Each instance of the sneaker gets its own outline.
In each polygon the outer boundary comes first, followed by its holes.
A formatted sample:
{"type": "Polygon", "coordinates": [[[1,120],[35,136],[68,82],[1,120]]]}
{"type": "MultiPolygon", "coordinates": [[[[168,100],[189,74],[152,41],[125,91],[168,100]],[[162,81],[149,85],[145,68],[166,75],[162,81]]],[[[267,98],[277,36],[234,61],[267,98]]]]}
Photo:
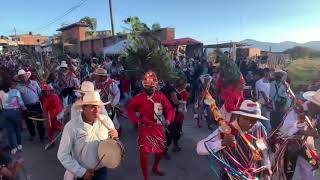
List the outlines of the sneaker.
{"type": "Polygon", "coordinates": [[[17,149],[20,151],[22,151],[22,145],[18,145],[17,149]]]}
{"type": "Polygon", "coordinates": [[[18,150],[16,149],[18,148],[15,148],[11,150],[11,154],[14,155],[16,154],[18,150]]]}

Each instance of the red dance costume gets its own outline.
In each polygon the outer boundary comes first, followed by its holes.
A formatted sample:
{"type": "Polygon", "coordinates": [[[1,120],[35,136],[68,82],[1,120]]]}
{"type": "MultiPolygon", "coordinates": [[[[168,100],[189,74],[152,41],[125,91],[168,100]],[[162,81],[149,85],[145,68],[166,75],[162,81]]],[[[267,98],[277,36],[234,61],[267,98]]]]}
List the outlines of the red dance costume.
{"type": "Polygon", "coordinates": [[[222,82],[222,78],[224,78],[219,74],[218,78],[216,83],[217,87],[221,100],[223,100],[226,111],[230,113],[230,112],[239,110],[241,103],[244,101],[243,92],[236,89],[237,86],[241,85],[245,85],[245,81],[241,73],[240,77],[240,81],[235,85],[229,85],[228,87],[224,87],[222,82]]]}
{"type": "MultiPolygon", "coordinates": [[[[149,180],[148,169],[148,153],[155,153],[155,158],[154,163],[152,168],[152,172],[157,175],[163,176],[165,174],[159,171],[158,166],[161,159],[163,155],[166,146],[166,142],[163,124],[158,121],[155,117],[155,112],[154,108],[155,104],[161,104],[163,110],[166,114],[166,120],[171,124],[174,120],[175,112],[168,99],[160,91],[156,90],[151,98],[149,98],[146,92],[141,93],[136,96],[132,98],[127,107],[128,116],[131,121],[134,125],[138,125],[138,142],[140,154],[140,162],[143,174],[145,180],[149,180]],[[136,112],[139,112],[140,116],[141,117],[137,117],[136,112]]],[[[145,76],[145,80],[144,84],[148,83],[145,76]]]]}
{"type": "Polygon", "coordinates": [[[42,102],[43,110],[44,112],[49,113],[50,117],[50,119],[48,119],[48,139],[50,143],[53,139],[54,133],[57,132],[61,132],[62,130],[62,123],[58,120],[57,119],[57,115],[63,110],[62,105],[62,104],[59,97],[52,91],[51,87],[47,85],[43,85],[42,88],[43,92],[44,90],[48,90],[52,92],[47,96],[43,96],[41,102],[42,102]]]}
{"type": "MultiPolygon", "coordinates": [[[[177,90],[181,98],[181,100],[186,102],[187,104],[189,99],[189,94],[187,90],[184,88],[177,88],[177,90]]],[[[175,115],[179,117],[176,117],[176,121],[177,119],[180,123],[181,125],[180,129],[181,128],[182,131],[183,122],[185,118],[185,114],[184,112],[180,112],[177,114],[175,115]]]]}

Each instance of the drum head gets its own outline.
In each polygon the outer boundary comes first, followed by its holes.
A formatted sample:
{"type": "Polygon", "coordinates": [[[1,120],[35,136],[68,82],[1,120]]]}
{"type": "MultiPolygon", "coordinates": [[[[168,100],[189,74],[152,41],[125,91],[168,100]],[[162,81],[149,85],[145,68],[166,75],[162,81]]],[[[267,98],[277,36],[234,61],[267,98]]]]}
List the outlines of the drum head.
{"type": "Polygon", "coordinates": [[[109,169],[114,169],[118,168],[121,164],[122,163],[123,155],[124,152],[123,147],[120,142],[112,139],[109,139],[102,141],[99,143],[98,152],[98,156],[100,160],[103,157],[101,164],[109,169]]]}

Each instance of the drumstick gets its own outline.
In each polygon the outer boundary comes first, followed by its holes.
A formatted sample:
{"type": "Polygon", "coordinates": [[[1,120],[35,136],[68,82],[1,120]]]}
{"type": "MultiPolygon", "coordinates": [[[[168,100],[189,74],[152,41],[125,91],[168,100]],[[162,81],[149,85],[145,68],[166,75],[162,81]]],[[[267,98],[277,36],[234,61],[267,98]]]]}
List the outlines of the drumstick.
{"type": "Polygon", "coordinates": [[[54,139],[45,146],[45,150],[47,150],[58,138],[59,137],[63,134],[62,133],[61,131],[54,139]]]}
{"type": "Polygon", "coordinates": [[[94,167],[93,171],[95,171],[105,156],[107,154],[104,154],[99,160],[95,167],[94,167]]]}

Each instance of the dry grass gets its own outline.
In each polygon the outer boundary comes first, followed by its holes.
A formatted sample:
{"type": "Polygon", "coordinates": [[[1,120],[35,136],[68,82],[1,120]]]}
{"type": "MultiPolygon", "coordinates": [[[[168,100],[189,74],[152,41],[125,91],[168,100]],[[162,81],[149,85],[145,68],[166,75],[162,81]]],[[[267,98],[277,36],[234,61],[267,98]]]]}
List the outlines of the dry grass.
{"type": "Polygon", "coordinates": [[[293,88],[297,90],[300,87],[304,85],[310,85],[312,82],[313,81],[317,79],[320,79],[320,59],[311,59],[313,60],[307,59],[299,59],[301,60],[296,60],[291,63],[288,68],[289,76],[291,79],[293,88]]]}

